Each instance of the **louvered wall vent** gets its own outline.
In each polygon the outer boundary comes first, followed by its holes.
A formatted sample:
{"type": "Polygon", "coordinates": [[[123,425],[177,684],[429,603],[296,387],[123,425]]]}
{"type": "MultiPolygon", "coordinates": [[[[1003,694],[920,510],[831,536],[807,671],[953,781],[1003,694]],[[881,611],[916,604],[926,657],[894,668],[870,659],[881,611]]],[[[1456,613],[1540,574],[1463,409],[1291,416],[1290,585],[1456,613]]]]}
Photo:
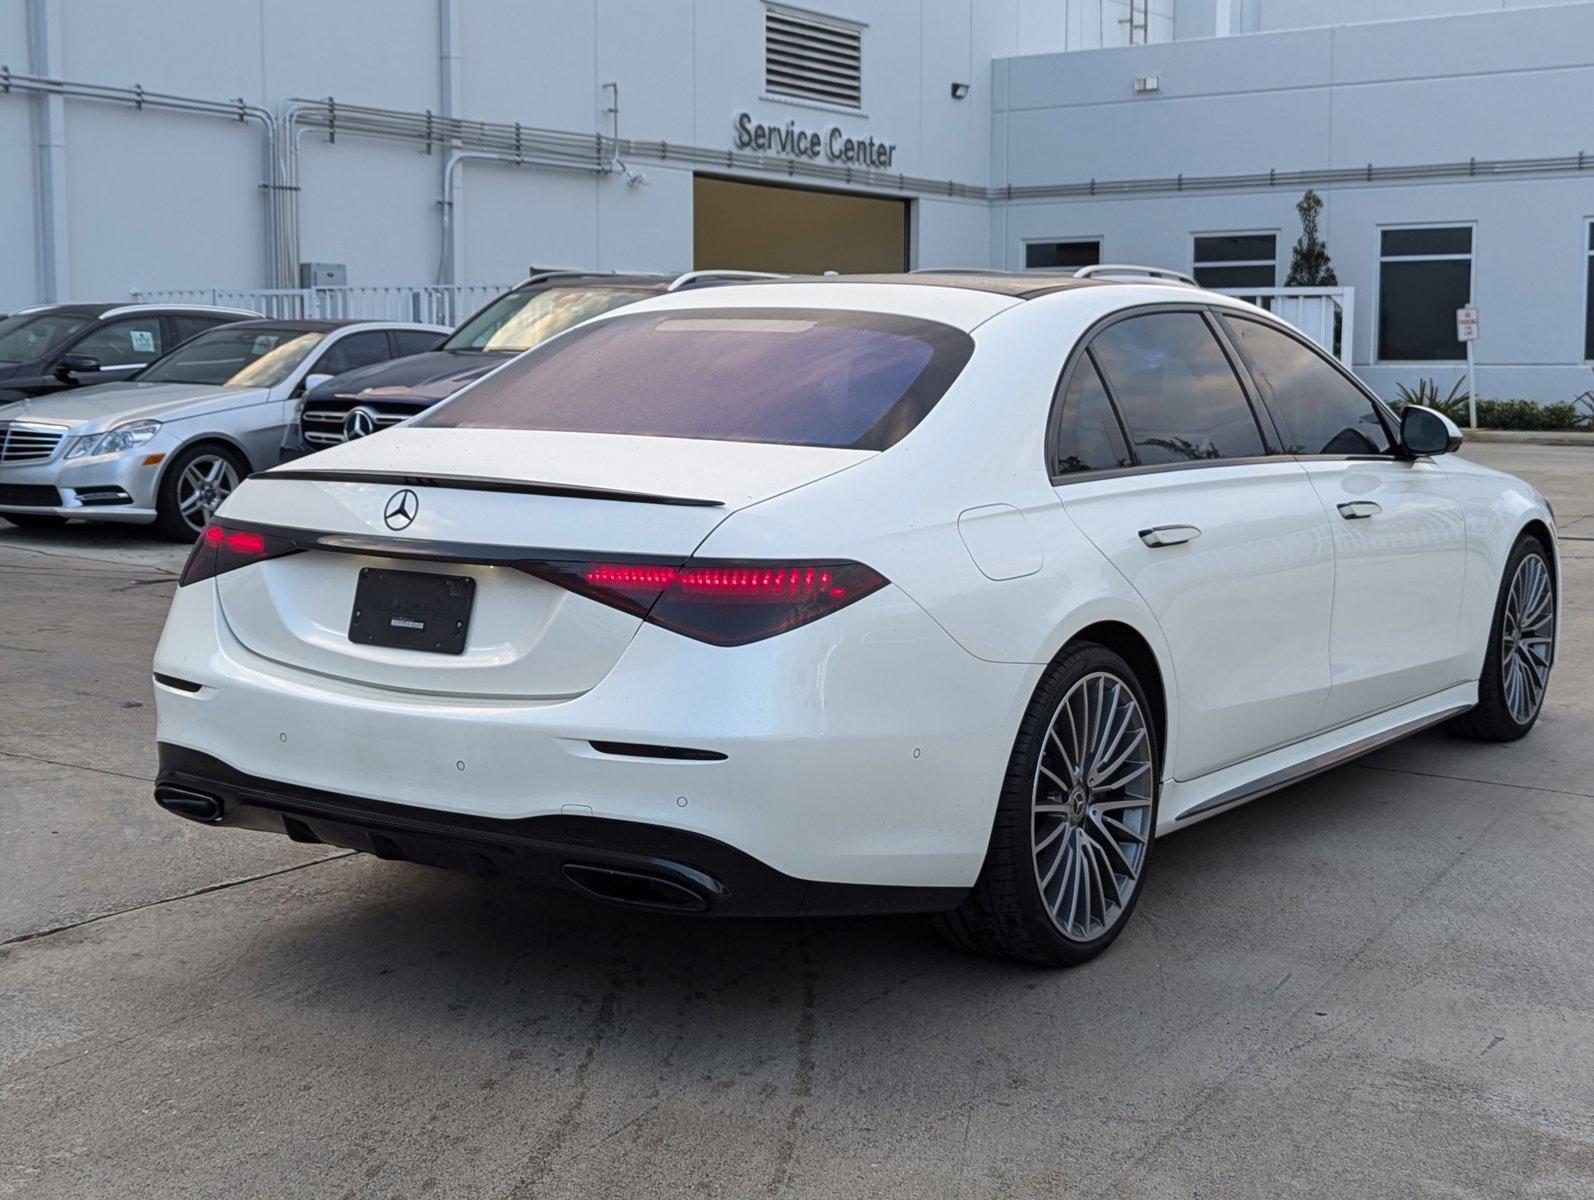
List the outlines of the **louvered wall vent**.
{"type": "Polygon", "coordinates": [[[861,27],[843,21],[826,19],[768,5],[765,11],[766,59],[766,90],[771,94],[854,108],[861,108],[861,27]]]}

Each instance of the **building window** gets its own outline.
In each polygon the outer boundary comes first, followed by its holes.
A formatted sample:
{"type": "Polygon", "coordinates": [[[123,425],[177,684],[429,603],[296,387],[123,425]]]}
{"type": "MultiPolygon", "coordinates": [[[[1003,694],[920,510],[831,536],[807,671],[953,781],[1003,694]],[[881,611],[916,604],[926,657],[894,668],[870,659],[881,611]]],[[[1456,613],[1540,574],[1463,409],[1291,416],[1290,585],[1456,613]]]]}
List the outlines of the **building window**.
{"type": "Polygon", "coordinates": [[[1202,287],[1217,288],[1275,287],[1276,280],[1277,235],[1273,233],[1235,233],[1231,234],[1199,235],[1194,238],[1193,273],[1196,280],[1202,287]]]}
{"type": "Polygon", "coordinates": [[[1587,262],[1585,360],[1594,361],[1594,221],[1588,225],[1587,262]]]}
{"type": "Polygon", "coordinates": [[[861,107],[861,51],[862,25],[770,4],[765,7],[766,64],[765,89],[770,94],[856,109],[861,107]]]}
{"type": "Polygon", "coordinates": [[[1075,269],[1100,263],[1101,243],[1099,239],[1062,241],[1038,241],[1025,243],[1025,269],[1052,268],[1075,269]]]}
{"type": "Polygon", "coordinates": [[[1378,360],[1392,362],[1457,361],[1465,358],[1465,347],[1456,337],[1455,312],[1471,300],[1473,229],[1469,226],[1438,227],[1385,229],[1381,231],[1379,285],[1378,360]]]}

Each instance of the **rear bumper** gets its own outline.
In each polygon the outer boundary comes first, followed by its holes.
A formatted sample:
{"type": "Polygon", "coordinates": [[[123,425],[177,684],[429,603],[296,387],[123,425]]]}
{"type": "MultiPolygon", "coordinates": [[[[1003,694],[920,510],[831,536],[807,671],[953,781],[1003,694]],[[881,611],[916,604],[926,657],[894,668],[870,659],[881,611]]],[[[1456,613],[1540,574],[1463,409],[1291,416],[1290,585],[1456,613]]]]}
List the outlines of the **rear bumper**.
{"type": "Polygon", "coordinates": [[[606,677],[582,695],[546,700],[478,699],[409,692],[330,678],[266,659],[242,645],[219,608],[214,580],[178,588],[155,662],[158,739],[280,786],[366,800],[429,821],[463,821],[499,831],[550,818],[588,819],[707,839],[792,880],[827,883],[938,889],[968,887],[979,873],[1016,725],[1040,667],[986,663],[969,655],[902,593],[890,587],[821,621],[752,645],[720,649],[644,624],[606,677]]]}
{"type": "Polygon", "coordinates": [[[280,833],[300,842],[347,847],[381,857],[573,891],[627,906],[702,915],[749,916],[844,915],[938,911],[955,907],[967,889],[825,883],[796,879],[731,846],[700,834],[641,823],[582,816],[552,815],[506,820],[397,805],[288,784],[245,774],[206,754],[163,743],[154,797],[163,808],[201,823],[280,833]]]}

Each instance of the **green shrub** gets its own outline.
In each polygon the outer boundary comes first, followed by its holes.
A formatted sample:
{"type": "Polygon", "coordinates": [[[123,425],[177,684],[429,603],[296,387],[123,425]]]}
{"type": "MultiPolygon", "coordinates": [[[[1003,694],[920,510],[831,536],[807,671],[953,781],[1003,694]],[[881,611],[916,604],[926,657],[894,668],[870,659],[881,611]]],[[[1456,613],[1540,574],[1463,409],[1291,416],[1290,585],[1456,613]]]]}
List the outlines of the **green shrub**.
{"type": "MultiPolygon", "coordinates": [[[[1478,425],[1483,429],[1554,432],[1584,429],[1590,426],[1590,414],[1581,411],[1575,402],[1542,405],[1530,399],[1518,398],[1504,399],[1480,398],[1476,404],[1478,425]]],[[[1463,387],[1464,381],[1458,380],[1445,397],[1439,398],[1437,383],[1431,379],[1421,379],[1413,386],[1400,385],[1392,407],[1398,412],[1408,404],[1417,404],[1443,412],[1464,428],[1469,418],[1467,393],[1463,387]]]]}

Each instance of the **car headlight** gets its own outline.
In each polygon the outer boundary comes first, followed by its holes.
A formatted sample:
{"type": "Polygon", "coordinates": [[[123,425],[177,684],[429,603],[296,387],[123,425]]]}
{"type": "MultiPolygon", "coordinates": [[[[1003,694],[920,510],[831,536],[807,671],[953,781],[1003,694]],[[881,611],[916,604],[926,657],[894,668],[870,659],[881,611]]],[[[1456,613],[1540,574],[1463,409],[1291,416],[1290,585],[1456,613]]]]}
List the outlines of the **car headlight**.
{"type": "Polygon", "coordinates": [[[161,422],[153,420],[140,420],[118,426],[105,433],[79,436],[68,450],[66,458],[71,459],[87,456],[121,453],[150,441],[161,428],[161,422]]]}

